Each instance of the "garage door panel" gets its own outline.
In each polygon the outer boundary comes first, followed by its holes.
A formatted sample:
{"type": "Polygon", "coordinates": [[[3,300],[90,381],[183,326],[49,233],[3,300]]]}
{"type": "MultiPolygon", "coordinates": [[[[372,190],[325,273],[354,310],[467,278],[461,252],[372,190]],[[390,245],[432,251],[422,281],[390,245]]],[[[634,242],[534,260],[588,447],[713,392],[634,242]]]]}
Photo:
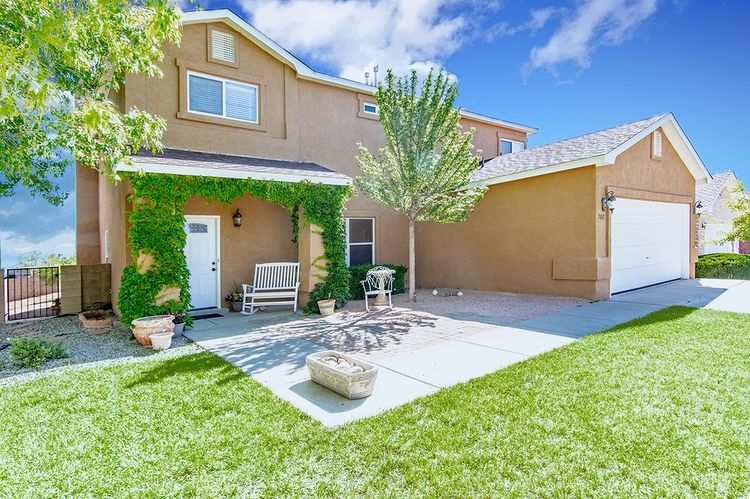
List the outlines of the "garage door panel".
{"type": "Polygon", "coordinates": [[[625,199],[618,199],[616,210],[612,215],[611,236],[611,292],[614,293],[675,279],[687,277],[689,253],[689,205],[625,199]]]}

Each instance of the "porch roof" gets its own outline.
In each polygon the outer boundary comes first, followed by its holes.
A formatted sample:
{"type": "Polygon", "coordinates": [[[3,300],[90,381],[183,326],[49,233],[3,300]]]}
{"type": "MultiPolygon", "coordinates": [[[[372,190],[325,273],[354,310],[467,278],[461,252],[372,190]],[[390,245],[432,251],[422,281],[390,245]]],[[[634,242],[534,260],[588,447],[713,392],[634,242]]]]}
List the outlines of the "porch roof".
{"type": "Polygon", "coordinates": [[[331,185],[346,185],[352,183],[352,177],[338,173],[315,163],[260,158],[175,149],[165,149],[161,152],[155,154],[148,151],[141,151],[131,158],[134,164],[119,166],[119,171],[141,171],[153,173],[245,179],[274,180],[286,182],[297,182],[305,180],[315,183],[331,185]]]}

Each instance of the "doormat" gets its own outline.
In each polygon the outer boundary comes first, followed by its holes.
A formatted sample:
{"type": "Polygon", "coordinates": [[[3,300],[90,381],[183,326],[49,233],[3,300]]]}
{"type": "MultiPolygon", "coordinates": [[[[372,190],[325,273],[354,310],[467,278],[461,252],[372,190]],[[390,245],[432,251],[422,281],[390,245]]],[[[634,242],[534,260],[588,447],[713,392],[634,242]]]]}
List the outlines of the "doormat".
{"type": "Polygon", "coordinates": [[[223,317],[223,315],[218,313],[209,313],[211,314],[199,315],[191,316],[193,320],[197,320],[215,318],[223,317]]]}

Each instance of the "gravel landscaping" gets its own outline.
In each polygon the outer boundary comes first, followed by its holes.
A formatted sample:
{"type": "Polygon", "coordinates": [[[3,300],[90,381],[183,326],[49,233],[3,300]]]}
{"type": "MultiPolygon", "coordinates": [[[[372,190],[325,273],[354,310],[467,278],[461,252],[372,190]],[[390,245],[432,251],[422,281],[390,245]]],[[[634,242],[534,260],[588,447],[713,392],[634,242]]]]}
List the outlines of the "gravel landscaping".
{"type": "MultiPolygon", "coordinates": [[[[438,289],[438,294],[433,296],[433,289],[418,289],[416,303],[408,303],[406,293],[393,296],[393,306],[430,313],[434,315],[501,324],[508,324],[558,312],[577,307],[590,302],[583,299],[577,298],[484,291],[450,289],[438,289]],[[462,292],[464,296],[456,296],[457,292],[462,292]]],[[[365,311],[364,300],[349,301],[342,310],[352,312],[365,311]]]]}
{"type": "Polygon", "coordinates": [[[76,316],[41,319],[0,325],[0,386],[13,384],[57,372],[62,369],[76,369],[124,363],[151,357],[155,360],[180,355],[196,353],[201,350],[184,336],[173,338],[171,348],[163,352],[156,352],[137,343],[133,337],[128,327],[116,321],[113,327],[92,330],[83,328],[76,316]],[[49,361],[38,369],[27,368],[21,369],[14,365],[10,352],[9,340],[22,337],[45,338],[64,343],[69,357],[49,361]]]}

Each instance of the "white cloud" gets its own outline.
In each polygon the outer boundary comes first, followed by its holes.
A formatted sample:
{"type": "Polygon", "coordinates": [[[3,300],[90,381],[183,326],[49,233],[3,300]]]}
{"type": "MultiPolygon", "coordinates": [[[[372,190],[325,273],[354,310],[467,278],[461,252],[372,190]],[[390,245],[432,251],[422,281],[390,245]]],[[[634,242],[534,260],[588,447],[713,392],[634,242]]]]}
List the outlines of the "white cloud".
{"type": "Polygon", "coordinates": [[[546,68],[555,75],[560,64],[573,63],[581,69],[589,68],[592,56],[598,45],[618,45],[630,38],[635,30],[657,10],[657,0],[584,0],[566,19],[548,41],[546,45],[534,47],[531,51],[530,58],[525,68],[526,76],[540,68],[546,68]]]}
{"type": "Polygon", "coordinates": [[[565,11],[565,8],[549,7],[542,8],[530,11],[528,20],[521,24],[513,25],[505,20],[486,30],[485,37],[486,41],[492,41],[497,38],[512,36],[522,32],[534,33],[541,29],[554,17],[559,15],[565,11]]]}
{"type": "Polygon", "coordinates": [[[45,239],[38,240],[29,238],[23,235],[17,233],[0,231],[0,240],[2,243],[2,266],[7,267],[16,265],[16,259],[20,254],[32,251],[39,251],[43,256],[60,253],[66,256],[76,255],[75,230],[71,228],[67,228],[45,239]]]}
{"type": "Polygon", "coordinates": [[[476,19],[471,13],[501,8],[500,2],[479,3],[454,0],[276,0],[268,1],[242,0],[243,9],[252,17],[252,24],[289,50],[312,58],[317,62],[334,69],[343,77],[363,81],[365,72],[369,71],[372,78],[372,66],[379,65],[381,78],[387,67],[402,75],[412,69],[422,72],[442,66],[441,61],[457,51],[472,37],[476,19]]]}

